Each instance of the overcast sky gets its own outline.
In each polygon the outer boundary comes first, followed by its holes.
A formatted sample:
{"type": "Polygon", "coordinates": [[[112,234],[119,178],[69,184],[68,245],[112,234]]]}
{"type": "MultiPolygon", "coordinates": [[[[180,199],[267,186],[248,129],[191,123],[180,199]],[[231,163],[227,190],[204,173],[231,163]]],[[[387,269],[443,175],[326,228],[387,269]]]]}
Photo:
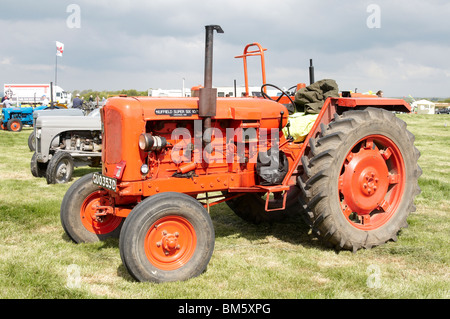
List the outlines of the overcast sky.
{"type": "MultiPolygon", "coordinates": [[[[232,86],[235,79],[240,86],[244,84],[242,60],[233,58],[241,54],[246,44],[256,42],[268,49],[265,53],[267,82],[282,87],[289,87],[301,82],[309,84],[309,59],[313,59],[316,80],[330,78],[335,79],[341,90],[375,91],[382,89],[386,96],[450,97],[450,0],[370,0],[324,0],[320,1],[286,0],[135,0],[131,1],[117,0],[57,0],[2,0],[0,6],[0,79],[1,91],[4,83],[48,83],[55,80],[56,40],[65,44],[63,56],[57,58],[58,69],[57,84],[67,90],[110,90],[129,89],[146,90],[150,88],[181,89],[184,79],[186,88],[203,84],[205,25],[216,24],[222,27],[224,34],[214,34],[214,86],[232,86]]],[[[249,59],[250,85],[261,85],[260,58],[249,59]]]]}

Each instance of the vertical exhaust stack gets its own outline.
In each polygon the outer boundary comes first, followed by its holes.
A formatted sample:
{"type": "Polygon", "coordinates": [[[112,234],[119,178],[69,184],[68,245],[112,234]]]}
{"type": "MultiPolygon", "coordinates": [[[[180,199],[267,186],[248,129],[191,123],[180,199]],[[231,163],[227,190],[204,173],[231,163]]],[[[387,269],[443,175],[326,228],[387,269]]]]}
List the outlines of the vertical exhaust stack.
{"type": "Polygon", "coordinates": [[[310,80],[310,84],[313,84],[315,82],[314,79],[314,70],[313,61],[314,60],[310,59],[309,75],[310,80]]]}
{"type": "Polygon", "coordinates": [[[216,111],[217,89],[212,88],[212,77],[213,55],[213,34],[215,29],[219,33],[224,33],[221,27],[217,25],[209,25],[205,27],[206,31],[205,48],[205,59],[204,82],[204,88],[201,88],[199,92],[199,116],[204,118],[204,132],[206,132],[203,137],[204,144],[209,144],[211,141],[211,130],[207,130],[211,127],[211,117],[216,116],[216,111]]]}

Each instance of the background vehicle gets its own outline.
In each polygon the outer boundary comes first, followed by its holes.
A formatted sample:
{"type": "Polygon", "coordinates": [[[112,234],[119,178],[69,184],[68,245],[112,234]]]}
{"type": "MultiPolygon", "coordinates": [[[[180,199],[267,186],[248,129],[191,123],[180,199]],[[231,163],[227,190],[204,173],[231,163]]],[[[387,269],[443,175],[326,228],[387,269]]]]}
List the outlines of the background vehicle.
{"type": "Polygon", "coordinates": [[[35,130],[35,145],[36,149],[31,160],[30,167],[32,175],[36,177],[46,177],[47,183],[51,184],[60,183],[65,183],[71,180],[74,167],[87,165],[96,166],[100,165],[102,139],[101,130],[101,123],[99,109],[92,111],[88,116],[39,116],[36,121],[35,130]]]}
{"type": "Polygon", "coordinates": [[[223,32],[219,26],[206,26],[205,85],[199,91],[199,98],[118,97],[109,99],[101,111],[103,129],[102,172],[84,176],[71,185],[61,204],[61,223],[68,236],[77,243],[96,241],[120,234],[119,247],[124,266],[136,280],[160,282],[183,280],[200,275],[206,268],[214,250],[215,232],[208,210],[211,206],[225,201],[237,215],[250,222],[273,222],[291,213],[302,213],[314,232],[326,244],[337,249],[357,250],[372,247],[395,239],[399,230],[407,225],[406,218],[414,209],[414,198],[420,191],[417,181],[421,171],[417,163],[419,152],[414,146],[414,136],[406,130],[406,124],[394,116],[393,111],[410,112],[410,107],[404,100],[377,98],[330,97],[325,100],[309,133],[302,142],[293,142],[289,133],[284,135],[282,130],[288,123],[289,110],[298,106],[285,91],[274,102],[265,92],[266,83],[261,89],[262,98],[217,98],[217,92],[212,86],[212,53],[213,31],[223,32]]]}
{"type": "Polygon", "coordinates": [[[47,106],[39,106],[35,108],[31,107],[20,107],[6,108],[2,108],[2,117],[0,121],[0,125],[1,129],[6,129],[10,131],[17,132],[21,131],[24,125],[33,125],[33,111],[43,110],[49,107],[47,106]]]}
{"type": "Polygon", "coordinates": [[[28,139],[28,144],[30,151],[35,151],[35,133],[36,129],[34,124],[36,123],[36,119],[40,116],[83,116],[84,114],[82,110],[80,109],[73,108],[67,109],[58,109],[54,108],[56,109],[51,109],[35,110],[33,113],[33,124],[34,128],[28,139]]]}
{"type": "Polygon", "coordinates": [[[65,91],[59,86],[55,86],[51,87],[53,84],[4,84],[4,94],[12,99],[13,102],[17,103],[17,105],[22,104],[28,104],[34,106],[42,104],[43,96],[47,97],[49,101],[52,100],[51,92],[53,92],[53,101],[58,103],[60,105],[68,105],[71,101],[72,94],[65,91]]]}
{"type": "Polygon", "coordinates": [[[450,114],[450,107],[446,107],[448,108],[437,108],[436,110],[436,114],[450,114]]]}

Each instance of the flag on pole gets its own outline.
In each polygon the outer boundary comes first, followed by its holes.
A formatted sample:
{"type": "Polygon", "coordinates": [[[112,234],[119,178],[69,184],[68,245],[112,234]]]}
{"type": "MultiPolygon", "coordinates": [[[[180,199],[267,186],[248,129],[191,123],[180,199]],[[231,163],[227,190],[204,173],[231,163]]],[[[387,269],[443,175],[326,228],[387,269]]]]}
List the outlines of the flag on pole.
{"type": "Polygon", "coordinates": [[[56,56],[62,56],[63,54],[64,48],[64,44],[60,42],[56,41],[56,46],[57,50],[56,52],[56,56]]]}

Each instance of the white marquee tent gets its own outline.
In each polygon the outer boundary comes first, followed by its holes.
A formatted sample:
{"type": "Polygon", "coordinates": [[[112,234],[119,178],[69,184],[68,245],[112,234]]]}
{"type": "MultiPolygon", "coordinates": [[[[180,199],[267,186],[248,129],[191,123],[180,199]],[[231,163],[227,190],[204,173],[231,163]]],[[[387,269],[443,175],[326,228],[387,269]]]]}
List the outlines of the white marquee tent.
{"type": "Polygon", "coordinates": [[[435,114],[435,103],[431,102],[427,100],[420,100],[418,101],[414,101],[411,105],[412,109],[418,113],[416,114],[435,114]]]}

